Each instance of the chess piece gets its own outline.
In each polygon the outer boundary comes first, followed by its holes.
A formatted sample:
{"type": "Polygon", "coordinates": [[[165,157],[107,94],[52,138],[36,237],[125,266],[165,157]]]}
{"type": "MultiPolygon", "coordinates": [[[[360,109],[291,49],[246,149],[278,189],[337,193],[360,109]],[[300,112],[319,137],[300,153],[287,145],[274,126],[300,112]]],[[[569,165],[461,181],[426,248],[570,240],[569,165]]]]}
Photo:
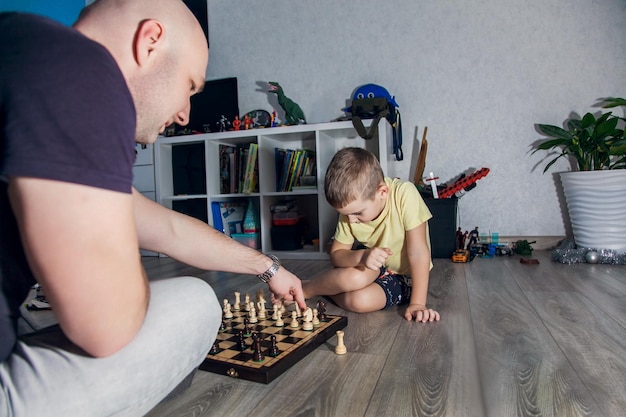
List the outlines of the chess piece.
{"type": "Polygon", "coordinates": [[[278,320],[279,306],[278,304],[274,304],[273,307],[273,312],[272,317],[271,315],[272,320],[278,320]]]}
{"type": "Polygon", "coordinates": [[[254,348],[253,357],[253,361],[257,362],[261,362],[264,360],[264,356],[262,352],[261,345],[261,341],[258,337],[254,340],[253,345],[253,350],[254,348]]]}
{"type": "Polygon", "coordinates": [[[326,305],[324,301],[320,300],[317,302],[318,316],[320,321],[324,322],[327,320],[326,313],[326,305]]]}
{"type": "Polygon", "coordinates": [[[257,303],[258,309],[258,315],[257,313],[258,318],[262,320],[266,319],[267,315],[266,316],[266,311],[264,303],[264,301],[260,301],[257,303]]]}
{"type": "Polygon", "coordinates": [[[244,335],[242,330],[239,330],[238,335],[237,341],[237,345],[238,349],[242,352],[246,350],[247,346],[246,347],[244,335]]]}
{"type": "Polygon", "coordinates": [[[216,340],[212,346],[209,352],[210,354],[214,355],[218,353],[219,353],[220,350],[219,345],[219,341],[216,340]]]}
{"type": "Polygon", "coordinates": [[[303,320],[302,329],[306,331],[311,331],[313,330],[313,326],[312,322],[313,314],[311,308],[308,308],[304,311],[303,316],[303,320]]]}
{"type": "Polygon", "coordinates": [[[335,353],[339,355],[344,355],[347,351],[347,349],[344,343],[344,333],[341,329],[336,332],[337,336],[337,341],[338,339],[337,345],[335,348],[335,353]]]}
{"type": "Polygon", "coordinates": [[[253,304],[251,303],[249,314],[249,323],[256,324],[254,323],[258,323],[258,319],[257,317],[256,310],[253,304]]]}
{"type": "Polygon", "coordinates": [[[280,352],[277,346],[276,336],[275,335],[271,335],[270,340],[270,346],[268,350],[268,355],[272,357],[277,357],[280,353],[280,352]]]}
{"type": "Polygon", "coordinates": [[[244,305],[245,311],[249,311],[250,307],[250,296],[247,292],[245,295],[244,301],[244,305]]]}
{"type": "Polygon", "coordinates": [[[282,319],[282,314],[280,310],[277,313],[277,319],[275,325],[278,327],[282,327],[284,326],[284,322],[282,319]]]}
{"type": "Polygon", "coordinates": [[[252,332],[252,330],[249,325],[250,324],[249,319],[245,318],[244,321],[244,328],[243,332],[244,336],[248,337],[251,336],[252,332]]]}
{"type": "Polygon", "coordinates": [[[318,312],[317,308],[314,308],[313,311],[313,316],[312,323],[314,327],[316,327],[320,326],[320,321],[318,316],[318,312]]]}
{"type": "Polygon", "coordinates": [[[297,318],[297,313],[296,311],[292,311],[292,319],[290,325],[291,328],[298,328],[299,326],[299,324],[297,318]]]}
{"type": "Polygon", "coordinates": [[[236,311],[240,311],[241,309],[240,292],[235,292],[235,302],[233,306],[233,310],[236,311]]]}
{"type": "Polygon", "coordinates": [[[296,301],[295,306],[295,310],[297,314],[297,317],[302,317],[302,312],[300,308],[298,303],[296,301]]]}
{"type": "Polygon", "coordinates": [[[224,313],[223,317],[226,319],[231,319],[233,318],[233,314],[231,310],[231,306],[229,302],[227,300],[223,300],[225,301],[224,311],[223,309],[224,313]]]}
{"type": "Polygon", "coordinates": [[[219,329],[219,332],[224,332],[228,329],[227,328],[226,322],[222,321],[219,329]]]}

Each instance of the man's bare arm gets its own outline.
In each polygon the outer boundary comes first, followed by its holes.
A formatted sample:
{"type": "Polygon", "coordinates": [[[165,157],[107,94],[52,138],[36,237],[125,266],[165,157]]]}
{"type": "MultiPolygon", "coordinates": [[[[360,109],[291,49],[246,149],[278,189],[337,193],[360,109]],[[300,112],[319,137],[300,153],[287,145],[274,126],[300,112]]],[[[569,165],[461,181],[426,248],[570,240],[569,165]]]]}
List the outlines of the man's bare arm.
{"type": "MultiPolygon", "coordinates": [[[[255,275],[262,274],[272,265],[272,261],[260,252],[239,243],[201,221],[166,208],[143,196],[138,191],[133,190],[137,229],[140,248],[161,252],[189,265],[206,270],[215,270],[255,275]]],[[[288,300],[297,300],[302,308],[306,308],[299,278],[281,266],[276,274],[269,282],[270,289],[277,297],[288,300]]]]}
{"type": "Polygon", "coordinates": [[[32,178],[20,177],[10,179],[9,186],[10,200],[20,228],[21,236],[28,260],[37,280],[44,289],[62,329],[69,339],[93,356],[107,356],[119,350],[134,338],[144,319],[149,297],[147,280],[139,258],[131,195],[77,184],[32,178]]]}

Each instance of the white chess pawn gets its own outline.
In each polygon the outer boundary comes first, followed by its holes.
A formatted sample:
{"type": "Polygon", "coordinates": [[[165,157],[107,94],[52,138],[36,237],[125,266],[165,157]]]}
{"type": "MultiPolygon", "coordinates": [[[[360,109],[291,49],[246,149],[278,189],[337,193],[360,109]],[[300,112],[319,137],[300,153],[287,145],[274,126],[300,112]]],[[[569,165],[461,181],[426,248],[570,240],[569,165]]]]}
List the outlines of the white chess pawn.
{"type": "Polygon", "coordinates": [[[347,351],[347,349],[344,343],[344,332],[340,330],[336,331],[337,337],[337,341],[338,339],[337,345],[335,348],[335,353],[339,355],[344,355],[347,351]]]}
{"type": "Polygon", "coordinates": [[[292,319],[290,325],[291,328],[298,328],[299,326],[299,324],[297,318],[297,313],[298,312],[294,311],[292,313],[292,319]]]}
{"type": "Polygon", "coordinates": [[[317,308],[313,308],[313,316],[312,323],[314,327],[316,327],[320,325],[320,321],[318,317],[318,312],[317,308]]]}
{"type": "Polygon", "coordinates": [[[250,298],[249,294],[246,294],[244,300],[245,310],[248,311],[250,310],[250,298]]]}
{"type": "Polygon", "coordinates": [[[278,320],[279,309],[279,305],[278,304],[274,304],[273,307],[273,313],[271,317],[274,320],[278,320]]]}
{"type": "Polygon", "coordinates": [[[224,313],[224,318],[228,319],[232,319],[233,318],[233,314],[231,310],[231,306],[229,302],[226,299],[225,302],[226,300],[223,311],[224,313]]]}
{"type": "Polygon", "coordinates": [[[297,314],[297,317],[302,317],[302,312],[300,308],[298,303],[296,301],[295,306],[295,310],[297,314]]]}
{"type": "Polygon", "coordinates": [[[258,323],[258,319],[257,317],[256,310],[253,304],[250,305],[249,318],[249,323],[258,323]]]}
{"type": "Polygon", "coordinates": [[[278,327],[282,327],[284,326],[284,322],[282,319],[282,314],[279,309],[277,312],[277,320],[275,324],[278,327]]]}

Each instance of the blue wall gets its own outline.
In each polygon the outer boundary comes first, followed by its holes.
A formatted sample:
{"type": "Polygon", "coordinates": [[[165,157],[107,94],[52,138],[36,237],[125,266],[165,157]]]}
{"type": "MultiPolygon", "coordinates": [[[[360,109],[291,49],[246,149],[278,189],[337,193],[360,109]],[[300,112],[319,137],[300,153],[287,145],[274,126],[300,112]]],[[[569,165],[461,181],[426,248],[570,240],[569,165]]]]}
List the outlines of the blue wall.
{"type": "Polygon", "coordinates": [[[0,11],[22,11],[45,15],[61,22],[69,26],[75,21],[78,16],[80,11],[85,5],[85,0],[0,0],[0,11]]]}

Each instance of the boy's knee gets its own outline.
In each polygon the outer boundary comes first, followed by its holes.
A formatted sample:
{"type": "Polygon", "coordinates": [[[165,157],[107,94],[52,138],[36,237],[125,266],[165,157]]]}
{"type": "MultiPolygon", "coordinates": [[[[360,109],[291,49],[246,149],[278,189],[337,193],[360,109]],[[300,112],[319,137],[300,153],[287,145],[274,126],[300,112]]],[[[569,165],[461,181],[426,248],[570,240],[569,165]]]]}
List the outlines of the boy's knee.
{"type": "Polygon", "coordinates": [[[340,281],[344,286],[344,291],[354,291],[368,287],[373,281],[377,277],[377,273],[367,269],[362,270],[357,268],[349,267],[351,268],[342,268],[340,274],[340,281]]]}

